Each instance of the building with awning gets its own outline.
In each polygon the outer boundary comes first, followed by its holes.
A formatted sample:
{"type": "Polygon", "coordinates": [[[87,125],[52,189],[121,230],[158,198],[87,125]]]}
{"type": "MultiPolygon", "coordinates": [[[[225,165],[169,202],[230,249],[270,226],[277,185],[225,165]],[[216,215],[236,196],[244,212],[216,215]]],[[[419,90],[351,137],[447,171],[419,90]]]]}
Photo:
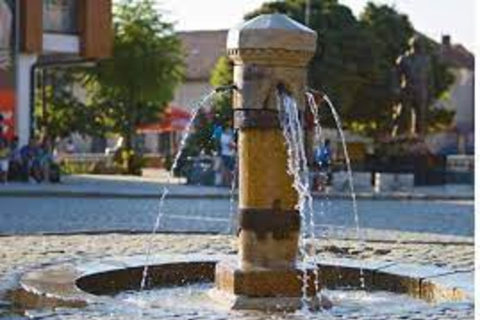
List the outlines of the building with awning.
{"type": "Polygon", "coordinates": [[[1,101],[0,111],[5,118],[14,119],[9,129],[11,135],[18,135],[21,144],[27,143],[34,129],[33,105],[37,74],[49,68],[56,67],[63,67],[94,62],[111,56],[113,45],[112,12],[112,0],[0,0],[0,85],[1,101]]]}

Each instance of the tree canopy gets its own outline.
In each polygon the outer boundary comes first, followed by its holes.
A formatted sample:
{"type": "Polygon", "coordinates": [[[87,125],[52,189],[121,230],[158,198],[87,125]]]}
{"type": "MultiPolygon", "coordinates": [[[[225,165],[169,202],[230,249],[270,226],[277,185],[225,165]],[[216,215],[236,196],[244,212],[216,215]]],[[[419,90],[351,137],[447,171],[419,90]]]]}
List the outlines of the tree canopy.
{"type": "Polygon", "coordinates": [[[92,70],[91,78],[94,95],[94,103],[103,108],[107,117],[112,120],[113,130],[124,136],[130,149],[136,128],[139,124],[154,121],[159,117],[161,111],[173,97],[176,86],[180,83],[183,73],[183,55],[180,42],[173,30],[172,24],[164,22],[162,15],[155,9],[153,0],[123,0],[114,6],[114,45],[112,58],[100,62],[97,67],[92,70]]]}
{"type": "Polygon", "coordinates": [[[104,123],[105,119],[100,111],[90,104],[86,103],[79,98],[75,86],[82,82],[83,75],[85,71],[80,68],[71,68],[67,69],[57,68],[47,68],[37,71],[36,75],[40,90],[36,90],[34,110],[34,114],[36,118],[36,134],[41,136],[53,142],[60,138],[66,138],[72,133],[95,136],[103,135],[108,131],[108,126],[104,123]]]}
{"type": "MultiPolygon", "coordinates": [[[[368,3],[358,20],[353,14],[351,10],[336,0],[320,0],[311,2],[311,14],[309,27],[316,31],[318,35],[317,51],[309,66],[309,86],[327,93],[338,110],[346,127],[350,130],[377,138],[387,132],[390,128],[392,106],[397,98],[393,86],[393,73],[396,58],[406,50],[409,38],[414,35],[415,31],[407,16],[399,13],[391,6],[368,3]]],[[[304,24],[305,16],[305,0],[286,0],[265,3],[260,8],[249,14],[244,18],[249,19],[260,14],[277,12],[286,14],[304,24]]],[[[431,98],[438,98],[453,81],[447,70],[435,57],[435,51],[432,47],[430,53],[433,63],[433,82],[435,87],[431,88],[431,98]]],[[[450,121],[442,113],[443,117],[431,117],[432,125],[439,121],[450,121]]],[[[332,118],[321,112],[328,125],[332,125],[332,118]]]]}
{"type": "Polygon", "coordinates": [[[133,149],[134,139],[138,125],[158,120],[161,112],[166,105],[172,100],[175,89],[183,77],[183,54],[180,41],[174,32],[172,24],[165,22],[161,13],[155,9],[155,3],[151,0],[122,0],[114,6],[114,42],[112,58],[100,62],[97,68],[93,68],[89,78],[93,96],[93,104],[102,110],[105,117],[110,120],[112,131],[119,133],[125,138],[125,146],[128,151],[133,149]]]}

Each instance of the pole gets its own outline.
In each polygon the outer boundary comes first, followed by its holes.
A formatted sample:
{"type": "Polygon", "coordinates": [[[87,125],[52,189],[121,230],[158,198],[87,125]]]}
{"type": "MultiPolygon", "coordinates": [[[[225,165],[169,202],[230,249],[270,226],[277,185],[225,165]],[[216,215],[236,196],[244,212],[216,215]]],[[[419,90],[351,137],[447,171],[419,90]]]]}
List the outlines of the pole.
{"type": "Polygon", "coordinates": [[[310,26],[311,7],[311,0],[306,0],[305,17],[305,22],[306,26],[310,26]]]}

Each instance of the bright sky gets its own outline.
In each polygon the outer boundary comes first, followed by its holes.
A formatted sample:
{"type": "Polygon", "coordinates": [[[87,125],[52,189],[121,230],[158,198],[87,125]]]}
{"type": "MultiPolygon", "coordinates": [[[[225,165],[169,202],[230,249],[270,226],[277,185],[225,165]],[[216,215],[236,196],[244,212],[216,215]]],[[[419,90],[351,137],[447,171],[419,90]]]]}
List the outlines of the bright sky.
{"type": "MultiPolygon", "coordinates": [[[[415,28],[440,42],[441,34],[450,34],[454,43],[460,43],[473,51],[475,38],[474,31],[474,4],[475,0],[372,0],[376,3],[394,5],[398,11],[408,14],[415,28]]],[[[157,0],[162,11],[176,23],[176,30],[195,30],[228,29],[241,22],[244,14],[258,8],[265,0],[157,0]]],[[[350,7],[355,14],[359,14],[368,0],[338,0],[342,3],[350,7]]]]}

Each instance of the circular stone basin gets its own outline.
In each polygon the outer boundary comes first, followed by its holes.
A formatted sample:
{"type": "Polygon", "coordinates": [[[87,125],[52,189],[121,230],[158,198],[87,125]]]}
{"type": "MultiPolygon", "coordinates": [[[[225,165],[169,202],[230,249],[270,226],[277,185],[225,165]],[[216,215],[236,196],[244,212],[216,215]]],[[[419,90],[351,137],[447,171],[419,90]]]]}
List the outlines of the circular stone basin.
{"type": "MultiPolygon", "coordinates": [[[[115,311],[121,314],[130,313],[140,313],[144,316],[148,315],[153,318],[161,316],[174,316],[185,318],[194,314],[200,318],[205,319],[234,316],[238,319],[246,318],[263,319],[265,314],[258,311],[231,311],[210,298],[209,292],[214,289],[213,283],[203,283],[201,284],[194,284],[178,287],[173,287],[143,291],[131,291],[120,293],[114,297],[116,302],[115,311]]],[[[405,295],[381,291],[370,292],[351,290],[325,290],[321,292],[330,298],[335,305],[332,309],[319,312],[311,312],[282,313],[292,319],[318,319],[328,315],[340,317],[356,314],[379,314],[387,312],[393,314],[416,311],[430,307],[428,302],[405,295]]],[[[282,312],[267,312],[270,316],[279,318],[282,312]]]]}
{"type": "MultiPolygon", "coordinates": [[[[162,255],[148,258],[142,257],[134,257],[111,259],[96,262],[50,266],[25,274],[20,281],[25,300],[37,308],[41,306],[87,307],[76,311],[67,308],[69,314],[80,313],[82,319],[100,319],[104,316],[116,315],[119,319],[124,316],[141,314],[144,319],[162,319],[170,317],[210,319],[224,319],[234,315],[235,319],[266,319],[266,314],[260,311],[232,311],[225,305],[211,299],[216,263],[233,257],[206,255],[170,256],[162,255]],[[147,290],[139,291],[139,287],[146,260],[149,267],[147,290]],[[32,302],[32,296],[37,296],[37,301],[32,302]]],[[[363,315],[370,319],[373,315],[414,315],[446,303],[452,306],[473,307],[473,282],[472,275],[467,273],[457,273],[442,268],[386,262],[366,262],[347,259],[332,259],[319,264],[320,278],[325,289],[321,292],[332,300],[334,306],[331,310],[306,314],[302,311],[286,313],[271,313],[275,319],[319,319],[328,315],[336,318],[363,315]],[[359,291],[362,282],[364,286],[359,291]]],[[[21,300],[22,294],[18,294],[15,299],[21,300]]],[[[218,298],[218,292],[214,295],[218,298]]]]}

